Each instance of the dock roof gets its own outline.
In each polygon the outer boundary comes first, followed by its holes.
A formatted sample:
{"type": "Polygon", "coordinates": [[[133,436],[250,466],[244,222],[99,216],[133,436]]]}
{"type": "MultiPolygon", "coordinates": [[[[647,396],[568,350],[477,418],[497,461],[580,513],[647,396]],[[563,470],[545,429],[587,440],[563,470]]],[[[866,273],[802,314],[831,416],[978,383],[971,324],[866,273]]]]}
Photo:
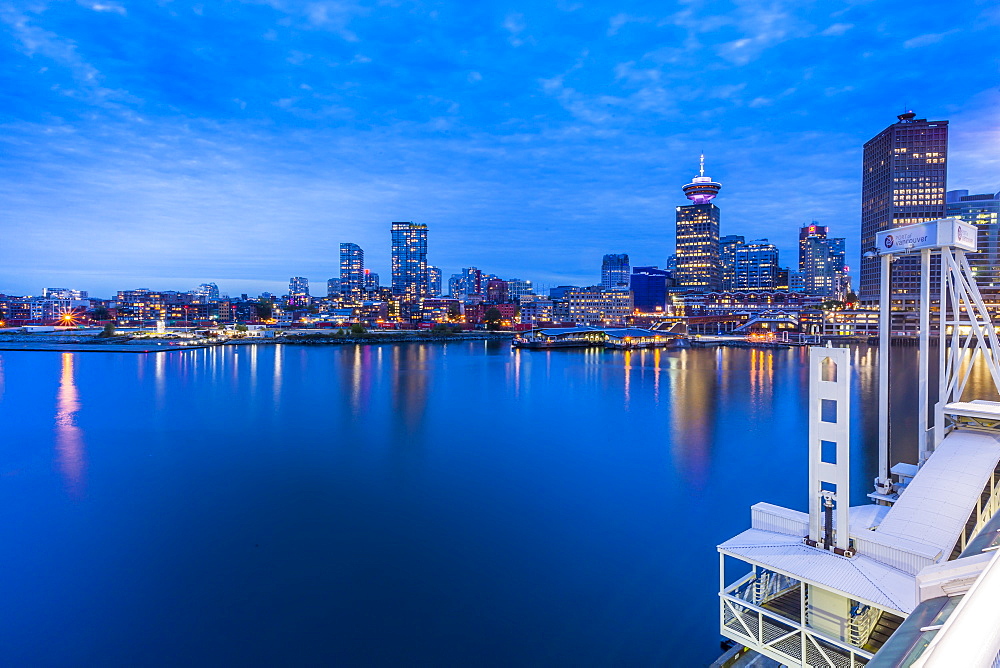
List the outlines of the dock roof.
{"type": "Polygon", "coordinates": [[[990,477],[1000,460],[1000,436],[988,433],[965,430],[955,430],[944,439],[883,518],[875,533],[917,541],[936,547],[947,557],[951,552],[990,477]]]}
{"type": "Polygon", "coordinates": [[[916,605],[916,590],[912,576],[863,555],[850,558],[804,544],[801,537],[757,529],[750,529],[719,545],[718,549],[722,552],[833,591],[839,591],[855,599],[869,603],[881,608],[909,614],[916,605]]]}

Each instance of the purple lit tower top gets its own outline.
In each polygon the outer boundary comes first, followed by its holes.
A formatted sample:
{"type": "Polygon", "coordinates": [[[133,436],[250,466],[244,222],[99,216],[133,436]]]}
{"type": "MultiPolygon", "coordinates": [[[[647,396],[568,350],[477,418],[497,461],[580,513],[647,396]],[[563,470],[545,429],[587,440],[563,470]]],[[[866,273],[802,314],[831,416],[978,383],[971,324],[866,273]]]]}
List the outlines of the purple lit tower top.
{"type": "Polygon", "coordinates": [[[699,175],[693,178],[692,182],[683,186],[686,197],[696,204],[704,204],[709,202],[715,198],[722,186],[721,183],[715,182],[704,174],[704,154],[702,154],[700,160],[700,166],[699,175]]]}

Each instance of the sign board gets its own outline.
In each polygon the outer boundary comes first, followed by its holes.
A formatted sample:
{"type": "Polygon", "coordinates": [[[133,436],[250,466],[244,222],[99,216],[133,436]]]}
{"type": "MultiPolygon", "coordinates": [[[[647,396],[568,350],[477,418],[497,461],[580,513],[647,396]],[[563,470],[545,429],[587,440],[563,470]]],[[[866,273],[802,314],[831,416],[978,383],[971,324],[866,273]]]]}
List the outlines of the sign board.
{"type": "Polygon", "coordinates": [[[934,221],[895,228],[877,233],[876,238],[876,246],[880,254],[897,254],[929,248],[952,247],[974,252],[977,250],[977,232],[976,227],[957,218],[947,218],[934,221]]]}

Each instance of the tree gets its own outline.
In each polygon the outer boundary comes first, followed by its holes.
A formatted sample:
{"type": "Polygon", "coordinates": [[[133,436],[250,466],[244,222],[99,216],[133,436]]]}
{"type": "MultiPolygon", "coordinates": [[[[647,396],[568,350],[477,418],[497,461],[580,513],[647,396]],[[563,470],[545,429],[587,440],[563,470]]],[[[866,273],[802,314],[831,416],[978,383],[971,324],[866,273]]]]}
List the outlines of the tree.
{"type": "Polygon", "coordinates": [[[491,307],[484,313],[484,319],[487,326],[487,330],[494,331],[500,329],[500,322],[503,316],[499,309],[495,307],[491,307]]]}
{"type": "Polygon", "coordinates": [[[99,335],[100,338],[109,338],[115,336],[115,325],[112,321],[105,324],[103,331],[99,335]]]}
{"type": "Polygon", "coordinates": [[[247,325],[242,323],[238,323],[235,327],[235,331],[241,332],[245,332],[249,330],[248,329],[247,325]]]}
{"type": "Polygon", "coordinates": [[[268,300],[261,300],[255,306],[259,320],[270,320],[273,316],[273,303],[268,300]]]}
{"type": "Polygon", "coordinates": [[[351,325],[350,331],[352,335],[360,335],[366,333],[366,329],[361,323],[355,323],[351,325]]]}
{"type": "Polygon", "coordinates": [[[847,294],[844,301],[848,304],[856,304],[859,300],[857,294],[852,291],[847,294]]]}
{"type": "Polygon", "coordinates": [[[105,307],[99,307],[93,310],[92,316],[92,320],[97,321],[102,321],[110,319],[110,312],[105,307]]]}
{"type": "Polygon", "coordinates": [[[448,305],[448,319],[453,322],[458,321],[461,315],[461,310],[458,304],[453,304],[448,305]]]}

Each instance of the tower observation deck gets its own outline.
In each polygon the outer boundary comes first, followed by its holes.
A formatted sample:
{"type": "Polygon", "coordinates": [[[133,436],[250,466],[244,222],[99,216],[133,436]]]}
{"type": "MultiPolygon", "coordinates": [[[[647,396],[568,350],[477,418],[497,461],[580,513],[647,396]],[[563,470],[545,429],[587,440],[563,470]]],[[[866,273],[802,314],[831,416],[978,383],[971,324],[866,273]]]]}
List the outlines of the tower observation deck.
{"type": "Polygon", "coordinates": [[[704,154],[701,154],[700,163],[699,175],[693,178],[691,182],[682,187],[686,197],[696,204],[703,204],[708,202],[715,198],[723,184],[714,181],[709,177],[705,176],[704,169],[704,154]]]}

